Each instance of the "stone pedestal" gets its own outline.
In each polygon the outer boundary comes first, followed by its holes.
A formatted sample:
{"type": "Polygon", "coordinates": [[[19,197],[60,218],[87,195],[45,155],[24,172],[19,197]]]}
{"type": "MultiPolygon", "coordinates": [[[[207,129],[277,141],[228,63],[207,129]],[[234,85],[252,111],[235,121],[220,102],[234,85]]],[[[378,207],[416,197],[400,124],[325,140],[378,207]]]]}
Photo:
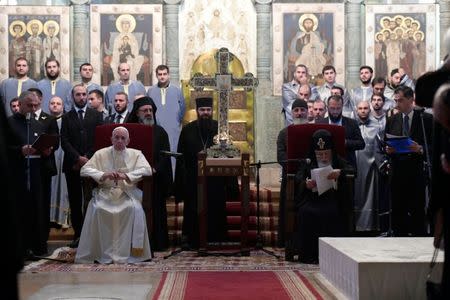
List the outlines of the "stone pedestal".
{"type": "MultiPolygon", "coordinates": [[[[320,271],[326,278],[350,299],[426,299],[425,283],[429,269],[429,264],[433,254],[433,237],[424,238],[319,238],[319,253],[320,271]]],[[[440,282],[443,267],[444,253],[440,251],[432,276],[434,282],[440,282]]]]}

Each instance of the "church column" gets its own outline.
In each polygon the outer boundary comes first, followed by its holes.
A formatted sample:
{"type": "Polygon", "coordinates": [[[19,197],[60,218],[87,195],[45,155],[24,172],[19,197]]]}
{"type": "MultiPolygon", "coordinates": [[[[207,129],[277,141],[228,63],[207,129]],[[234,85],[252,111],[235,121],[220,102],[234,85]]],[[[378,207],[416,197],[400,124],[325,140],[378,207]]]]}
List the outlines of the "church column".
{"type": "Polygon", "coordinates": [[[444,36],[446,32],[450,26],[450,0],[440,0],[442,1],[438,1],[439,5],[440,17],[439,15],[440,21],[440,42],[441,40],[440,47],[440,60],[442,60],[447,53],[446,47],[444,43],[444,36]]]}
{"type": "Polygon", "coordinates": [[[70,0],[73,7],[73,37],[72,41],[73,57],[73,71],[74,73],[73,82],[80,82],[81,78],[79,72],[79,66],[84,63],[89,61],[89,40],[90,35],[89,26],[89,11],[88,0],[70,0]]]}
{"type": "Polygon", "coordinates": [[[164,0],[164,8],[165,30],[165,47],[166,63],[170,70],[171,81],[179,83],[179,50],[178,25],[179,5],[182,0],[164,0]]]}
{"type": "Polygon", "coordinates": [[[271,29],[270,25],[271,19],[271,1],[256,0],[255,8],[257,13],[257,72],[256,76],[260,79],[260,87],[262,81],[266,81],[270,83],[270,70],[271,48],[272,50],[271,44],[267,41],[271,41],[271,29]]]}
{"type": "MultiPolygon", "coordinates": [[[[256,96],[254,109],[255,119],[255,160],[268,161],[276,161],[276,140],[278,133],[282,126],[281,111],[281,98],[272,96],[271,66],[272,56],[271,20],[272,6],[272,0],[255,0],[255,6],[257,17],[257,72],[256,76],[259,80],[259,85],[256,91],[256,96]]],[[[266,167],[278,167],[269,165],[266,167]]]]}
{"type": "Polygon", "coordinates": [[[364,24],[362,18],[362,5],[363,0],[347,0],[345,3],[346,29],[346,85],[347,89],[356,87],[360,85],[359,74],[359,69],[362,64],[361,38],[362,34],[361,30],[365,27],[360,24],[364,24]]]}

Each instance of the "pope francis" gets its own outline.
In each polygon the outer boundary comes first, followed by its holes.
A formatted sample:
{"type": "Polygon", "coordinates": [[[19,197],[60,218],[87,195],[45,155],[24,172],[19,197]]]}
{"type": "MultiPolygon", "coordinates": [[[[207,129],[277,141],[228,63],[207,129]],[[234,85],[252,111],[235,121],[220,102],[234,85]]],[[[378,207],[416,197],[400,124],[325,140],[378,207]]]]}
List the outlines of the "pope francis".
{"type": "Polygon", "coordinates": [[[142,198],[142,193],[135,184],[145,176],[152,176],[152,169],[140,150],[126,148],[129,142],[129,134],[127,128],[119,126],[114,129],[112,135],[112,146],[98,150],[88,162],[81,168],[81,176],[93,178],[99,185],[93,192],[92,199],[89,203],[75,259],[75,263],[135,263],[151,259],[151,252],[144,212],[141,204],[142,198]]]}

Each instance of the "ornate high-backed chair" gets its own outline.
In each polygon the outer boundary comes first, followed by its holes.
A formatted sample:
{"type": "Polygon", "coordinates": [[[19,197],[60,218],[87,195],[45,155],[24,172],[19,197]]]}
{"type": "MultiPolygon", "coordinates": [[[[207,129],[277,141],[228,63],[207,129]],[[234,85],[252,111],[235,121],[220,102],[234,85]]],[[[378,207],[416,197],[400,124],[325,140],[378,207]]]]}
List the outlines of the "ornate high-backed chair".
{"type": "MultiPolygon", "coordinates": [[[[153,166],[153,128],[150,126],[132,123],[125,123],[123,124],[107,124],[96,127],[94,147],[96,151],[111,145],[111,140],[112,132],[116,127],[121,126],[125,127],[129,131],[130,141],[129,145],[126,147],[141,150],[148,162],[153,166]]],[[[152,214],[152,199],[153,181],[151,176],[145,176],[139,185],[143,192],[142,204],[144,212],[145,212],[148,232],[152,232],[153,225],[152,214]]],[[[91,191],[95,184],[94,180],[85,178],[85,187],[91,191]]],[[[91,197],[91,193],[87,192],[85,195],[85,209],[91,197]]]]}
{"type": "MultiPolygon", "coordinates": [[[[336,151],[341,157],[345,157],[345,129],[341,126],[325,124],[304,124],[300,125],[290,125],[287,130],[287,157],[288,161],[287,166],[287,186],[285,212],[285,241],[285,256],[286,260],[291,260],[293,251],[293,235],[295,228],[296,215],[294,199],[294,181],[299,165],[299,160],[307,158],[313,133],[317,130],[324,129],[328,130],[332,135],[336,151]]],[[[346,228],[350,229],[353,225],[352,215],[353,217],[353,201],[349,200],[344,209],[350,213],[346,217],[347,221],[346,228]]],[[[353,175],[348,175],[348,181],[352,190],[354,178],[353,175]]]]}

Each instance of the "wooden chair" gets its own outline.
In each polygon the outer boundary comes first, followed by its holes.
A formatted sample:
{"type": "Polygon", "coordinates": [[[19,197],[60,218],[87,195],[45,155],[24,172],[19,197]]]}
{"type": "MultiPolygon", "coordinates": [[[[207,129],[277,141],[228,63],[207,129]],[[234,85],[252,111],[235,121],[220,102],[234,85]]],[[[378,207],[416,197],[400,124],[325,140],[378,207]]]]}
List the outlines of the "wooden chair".
{"type": "MultiPolygon", "coordinates": [[[[112,132],[116,127],[121,126],[125,127],[129,132],[130,138],[130,142],[128,146],[130,148],[141,150],[148,162],[153,166],[153,128],[150,126],[140,124],[128,123],[122,124],[107,124],[96,127],[95,136],[95,142],[94,147],[95,151],[107,147],[111,145],[111,140],[112,132]]],[[[143,192],[142,205],[146,216],[147,228],[149,233],[153,232],[152,205],[153,177],[151,176],[144,176],[143,180],[139,183],[139,186],[143,192]]],[[[90,178],[83,178],[84,202],[85,203],[84,208],[86,209],[89,202],[92,196],[92,189],[96,186],[96,182],[90,178]]]]}

